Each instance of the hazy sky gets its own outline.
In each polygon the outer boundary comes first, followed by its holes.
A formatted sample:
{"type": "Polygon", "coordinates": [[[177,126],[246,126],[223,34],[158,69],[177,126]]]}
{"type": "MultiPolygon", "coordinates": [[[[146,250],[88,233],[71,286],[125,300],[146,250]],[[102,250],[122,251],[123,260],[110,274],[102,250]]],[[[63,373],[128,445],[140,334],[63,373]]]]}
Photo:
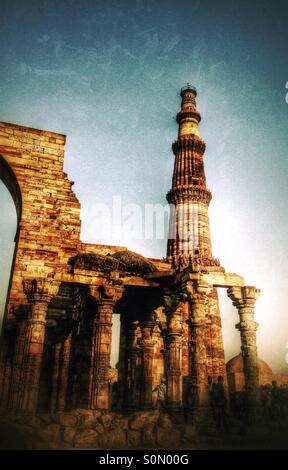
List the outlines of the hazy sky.
{"type": "MultiPolygon", "coordinates": [[[[105,203],[111,206],[113,196],[120,195],[124,203],[165,203],[165,196],[171,185],[173,162],[171,143],[177,136],[177,127],[174,118],[180,106],[179,88],[189,81],[198,88],[198,108],[202,115],[201,134],[207,145],[205,163],[208,186],[213,192],[210,214],[213,250],[227,270],[243,275],[249,284],[255,285],[263,290],[257,305],[259,355],[277,370],[288,371],[284,356],[288,351],[288,319],[286,292],[288,285],[287,243],[288,105],[286,84],[288,80],[288,5],[286,1],[156,1],[19,0],[1,0],[0,33],[0,120],[68,134],[64,169],[75,183],[74,189],[82,205],[82,240],[89,242],[124,244],[146,256],[165,257],[166,240],[137,240],[101,239],[97,233],[97,219],[91,215],[94,203],[105,203]]],[[[0,252],[2,305],[7,275],[3,275],[11,259],[12,241],[16,226],[15,211],[9,192],[0,184],[0,235],[3,240],[0,252]]],[[[221,301],[227,359],[239,352],[239,333],[234,327],[238,314],[222,291],[221,301]]]]}

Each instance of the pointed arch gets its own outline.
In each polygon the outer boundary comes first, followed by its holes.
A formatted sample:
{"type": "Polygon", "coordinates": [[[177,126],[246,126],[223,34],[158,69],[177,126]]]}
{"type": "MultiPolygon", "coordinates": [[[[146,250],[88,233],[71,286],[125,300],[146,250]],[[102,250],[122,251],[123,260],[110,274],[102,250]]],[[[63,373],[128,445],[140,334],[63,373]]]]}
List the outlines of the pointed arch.
{"type": "Polygon", "coordinates": [[[7,318],[7,312],[9,297],[11,288],[16,257],[21,223],[22,213],[22,196],[20,187],[16,177],[13,171],[10,166],[2,155],[0,153],[0,179],[4,184],[10,193],[15,205],[17,218],[17,226],[15,235],[14,240],[15,245],[14,250],[11,266],[6,296],[6,300],[3,315],[3,319],[1,323],[3,328],[7,318]]]}
{"type": "Polygon", "coordinates": [[[2,155],[0,155],[0,178],[3,182],[9,191],[13,199],[16,208],[17,218],[17,230],[15,238],[15,242],[17,240],[17,236],[19,232],[19,228],[21,223],[22,211],[22,197],[20,187],[16,177],[13,171],[2,155]]]}

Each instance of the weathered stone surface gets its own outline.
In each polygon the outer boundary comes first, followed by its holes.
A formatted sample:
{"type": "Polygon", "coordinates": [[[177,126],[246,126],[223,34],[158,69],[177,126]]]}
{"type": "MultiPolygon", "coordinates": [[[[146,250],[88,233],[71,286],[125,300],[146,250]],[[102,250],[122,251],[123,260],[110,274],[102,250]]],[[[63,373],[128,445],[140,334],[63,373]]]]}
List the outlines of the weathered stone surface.
{"type": "Polygon", "coordinates": [[[125,270],[136,273],[147,274],[151,273],[156,271],[154,264],[142,256],[129,250],[123,251],[118,251],[112,256],[120,261],[125,266],[125,270]]]}
{"type": "Polygon", "coordinates": [[[45,424],[49,424],[55,422],[56,422],[54,416],[50,414],[41,414],[41,418],[42,420],[45,424]]]}
{"type": "Polygon", "coordinates": [[[31,416],[27,417],[25,421],[27,425],[28,425],[34,428],[42,428],[45,424],[44,419],[43,421],[42,417],[35,415],[36,416],[31,416]]]}
{"type": "Polygon", "coordinates": [[[186,425],[185,427],[184,436],[188,441],[192,441],[195,437],[197,433],[196,430],[195,426],[191,425],[186,425]]]}
{"type": "Polygon", "coordinates": [[[77,447],[85,448],[92,447],[96,447],[97,443],[98,433],[93,429],[85,429],[83,430],[77,430],[73,442],[76,448],[77,447]]]}
{"type": "Polygon", "coordinates": [[[103,434],[105,431],[105,429],[103,425],[99,423],[100,424],[96,424],[94,427],[95,431],[97,431],[98,434],[103,434]]]}
{"type": "Polygon", "coordinates": [[[125,267],[126,266],[112,256],[106,256],[99,254],[80,254],[75,257],[70,258],[69,263],[72,267],[73,270],[79,269],[84,270],[94,271],[105,270],[114,270],[112,271],[120,270],[124,270],[125,267]]]}
{"type": "Polygon", "coordinates": [[[156,428],[154,423],[150,423],[150,424],[145,425],[142,432],[142,441],[144,445],[152,446],[155,445],[156,441],[156,428]]]}
{"type": "Polygon", "coordinates": [[[78,415],[80,418],[80,426],[83,428],[85,428],[93,426],[97,424],[98,422],[98,418],[102,417],[101,416],[101,412],[97,410],[78,410],[78,415]]]}
{"type": "Polygon", "coordinates": [[[57,417],[57,420],[60,425],[66,427],[64,426],[71,427],[77,427],[77,425],[81,422],[79,418],[79,416],[68,413],[59,413],[57,417]]]}
{"type": "Polygon", "coordinates": [[[158,445],[159,446],[163,448],[170,449],[176,448],[178,447],[180,443],[181,437],[180,431],[176,430],[177,429],[165,428],[157,427],[156,432],[156,441],[158,445]]]}
{"type": "Polygon", "coordinates": [[[123,417],[118,416],[116,417],[115,417],[113,425],[115,425],[115,427],[119,427],[123,430],[128,430],[129,426],[128,417],[123,416],[123,417]]]}
{"type": "Polygon", "coordinates": [[[148,424],[149,423],[154,424],[158,421],[160,414],[159,410],[153,410],[152,412],[148,413],[147,412],[146,421],[144,421],[148,424]]]}
{"type": "Polygon", "coordinates": [[[42,439],[48,442],[60,440],[60,425],[55,423],[53,423],[46,426],[46,427],[39,430],[38,436],[42,439]]]}
{"type": "Polygon", "coordinates": [[[90,418],[95,419],[99,418],[99,417],[104,413],[99,410],[93,410],[82,408],[77,408],[76,410],[72,410],[69,414],[80,416],[86,418],[86,416],[88,421],[90,418]]]}
{"type": "Polygon", "coordinates": [[[119,449],[123,448],[127,445],[126,434],[122,429],[118,428],[107,431],[99,436],[98,435],[98,440],[99,448],[108,449],[119,448],[119,449]]]}
{"type": "Polygon", "coordinates": [[[127,444],[129,447],[136,448],[140,445],[141,441],[141,432],[139,431],[133,430],[129,430],[127,433],[127,444]]]}
{"type": "Polygon", "coordinates": [[[72,444],[76,433],[77,429],[73,427],[65,426],[61,431],[62,439],[64,443],[72,444]]]}
{"type": "Polygon", "coordinates": [[[173,426],[170,416],[166,414],[160,414],[160,416],[158,422],[158,426],[162,427],[163,428],[172,428],[173,426]]]}
{"type": "Polygon", "coordinates": [[[132,430],[140,430],[145,425],[147,418],[147,414],[143,412],[144,413],[139,413],[132,416],[132,417],[129,421],[129,428],[132,430]]]}
{"type": "Polygon", "coordinates": [[[106,413],[108,414],[104,414],[100,417],[100,421],[104,427],[106,429],[110,427],[112,423],[114,416],[114,414],[112,413],[106,413]]]}
{"type": "Polygon", "coordinates": [[[15,431],[21,435],[26,436],[32,436],[37,438],[38,437],[41,430],[41,428],[38,428],[30,426],[26,424],[13,424],[13,429],[15,429],[15,431]]]}

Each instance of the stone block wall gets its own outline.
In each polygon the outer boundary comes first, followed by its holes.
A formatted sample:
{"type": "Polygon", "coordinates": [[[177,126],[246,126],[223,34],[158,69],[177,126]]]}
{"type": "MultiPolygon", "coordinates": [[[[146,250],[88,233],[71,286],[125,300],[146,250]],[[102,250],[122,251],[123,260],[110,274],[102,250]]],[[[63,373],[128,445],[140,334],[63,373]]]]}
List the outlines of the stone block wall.
{"type": "Polygon", "coordinates": [[[65,272],[69,268],[67,263],[69,258],[76,254],[80,238],[80,205],[72,189],[73,182],[69,180],[63,169],[65,141],[67,137],[56,133],[0,122],[0,176],[12,194],[16,205],[18,216],[17,250],[11,287],[8,309],[8,317],[10,316],[9,305],[27,302],[22,287],[22,276],[33,277],[44,277],[51,272],[65,272]]]}

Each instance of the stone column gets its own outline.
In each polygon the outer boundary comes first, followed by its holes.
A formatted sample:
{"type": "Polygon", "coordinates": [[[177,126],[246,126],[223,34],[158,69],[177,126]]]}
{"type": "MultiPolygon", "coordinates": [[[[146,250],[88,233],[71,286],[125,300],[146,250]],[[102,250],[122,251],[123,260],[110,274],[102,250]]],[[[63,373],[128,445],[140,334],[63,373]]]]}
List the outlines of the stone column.
{"type": "Polygon", "coordinates": [[[214,286],[208,305],[208,319],[209,317],[208,329],[209,333],[208,348],[210,348],[210,365],[212,366],[212,370],[210,369],[209,374],[212,378],[215,383],[219,375],[223,377],[225,386],[227,386],[227,379],[225,358],[223,342],[222,335],[222,327],[221,320],[217,290],[214,286]]]}
{"type": "Polygon", "coordinates": [[[207,312],[207,308],[211,291],[210,287],[206,285],[201,285],[197,283],[192,286],[188,284],[187,288],[190,306],[190,317],[188,321],[190,329],[190,390],[191,396],[192,414],[196,415],[200,412],[201,408],[208,408],[209,399],[207,387],[207,374],[206,343],[207,312]]]}
{"type": "Polygon", "coordinates": [[[16,411],[19,407],[20,394],[21,388],[23,368],[23,360],[25,348],[26,348],[27,340],[26,336],[27,324],[30,314],[28,305],[20,305],[18,308],[14,307],[14,316],[16,320],[16,335],[14,351],[12,363],[12,372],[11,383],[9,391],[8,400],[8,409],[12,411],[16,411]]]}
{"type": "Polygon", "coordinates": [[[15,338],[16,329],[12,319],[11,321],[6,321],[5,330],[2,334],[0,342],[0,410],[7,411],[9,392],[12,371],[13,354],[14,350],[15,338]]]}
{"type": "Polygon", "coordinates": [[[9,404],[11,409],[34,413],[37,408],[42,358],[45,335],[45,329],[47,309],[52,297],[56,295],[59,285],[50,277],[43,279],[23,280],[23,288],[28,300],[29,305],[19,310],[16,315],[18,326],[13,367],[13,374],[9,404]]]}
{"type": "Polygon", "coordinates": [[[123,292],[123,288],[118,286],[114,287],[110,285],[104,285],[100,286],[91,286],[90,290],[97,303],[97,312],[93,321],[92,340],[92,348],[90,374],[89,399],[88,409],[100,409],[107,410],[109,407],[109,370],[111,355],[112,329],[112,318],[115,302],[119,300],[123,292]]]}
{"type": "Polygon", "coordinates": [[[63,340],[59,360],[60,358],[59,380],[59,384],[57,402],[57,411],[65,411],[66,407],[66,399],[67,395],[68,379],[70,360],[71,344],[72,336],[72,332],[70,332],[67,337],[63,340]]]}
{"type": "Polygon", "coordinates": [[[141,357],[142,363],[141,372],[140,395],[140,407],[143,409],[150,409],[153,407],[152,394],[153,370],[153,361],[155,341],[153,337],[153,332],[155,324],[153,317],[151,314],[148,319],[140,323],[142,335],[141,344],[141,357]]]}
{"type": "Polygon", "coordinates": [[[235,327],[240,331],[241,339],[241,347],[243,359],[246,392],[249,410],[252,410],[257,404],[259,392],[259,373],[257,361],[256,331],[258,327],[258,323],[254,321],[254,309],[256,301],[260,294],[260,290],[252,286],[247,286],[243,287],[230,287],[227,291],[229,297],[238,310],[240,321],[235,327]]]}
{"type": "Polygon", "coordinates": [[[129,409],[129,411],[136,410],[139,405],[139,389],[138,385],[139,381],[138,370],[138,363],[140,352],[140,347],[137,343],[137,332],[139,328],[139,321],[132,321],[127,325],[126,336],[127,334],[126,360],[126,387],[125,400],[123,404],[126,409],[129,409]]]}
{"type": "Polygon", "coordinates": [[[62,342],[58,341],[54,344],[53,357],[53,364],[51,378],[51,387],[50,408],[50,412],[53,413],[56,411],[57,407],[57,401],[59,382],[59,365],[60,359],[61,343],[62,342]]]}
{"type": "Polygon", "coordinates": [[[183,322],[183,316],[181,299],[179,295],[172,294],[164,295],[164,302],[167,324],[165,338],[165,349],[167,388],[167,406],[170,411],[180,411],[182,403],[182,386],[181,379],[182,357],[182,344],[183,322]]]}

